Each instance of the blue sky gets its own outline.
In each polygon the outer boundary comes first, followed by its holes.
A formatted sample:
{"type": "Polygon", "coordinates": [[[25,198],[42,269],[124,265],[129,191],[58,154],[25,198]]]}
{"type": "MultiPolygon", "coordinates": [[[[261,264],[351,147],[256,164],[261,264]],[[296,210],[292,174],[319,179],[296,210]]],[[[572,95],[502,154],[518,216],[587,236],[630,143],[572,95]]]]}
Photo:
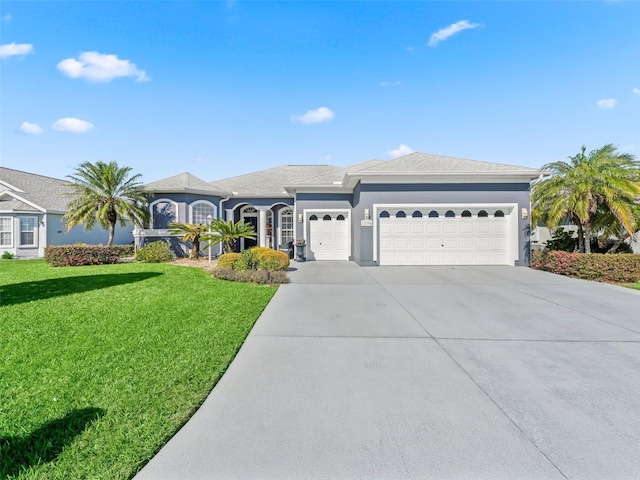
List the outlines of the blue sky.
{"type": "Polygon", "coordinates": [[[416,151],[535,167],[576,154],[584,143],[589,149],[613,142],[626,152],[640,156],[640,1],[546,2],[372,2],[54,1],[1,1],[0,6],[0,165],[62,178],[83,161],[114,161],[131,167],[148,182],[187,171],[209,181],[285,164],[330,164],[345,166],[374,158],[389,159],[403,152],[416,151]]]}

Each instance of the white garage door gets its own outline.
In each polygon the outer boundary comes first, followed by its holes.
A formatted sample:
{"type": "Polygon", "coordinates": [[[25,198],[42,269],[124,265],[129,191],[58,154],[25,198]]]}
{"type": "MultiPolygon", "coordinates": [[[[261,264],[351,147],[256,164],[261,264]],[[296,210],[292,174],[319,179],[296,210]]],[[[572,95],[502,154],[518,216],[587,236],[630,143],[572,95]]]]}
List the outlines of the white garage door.
{"type": "Polygon", "coordinates": [[[514,265],[510,256],[512,236],[510,228],[510,210],[505,208],[500,209],[478,208],[455,209],[439,208],[400,208],[382,210],[379,214],[380,265],[514,265]]]}
{"type": "Polygon", "coordinates": [[[348,245],[348,237],[349,233],[347,212],[320,212],[311,214],[308,217],[309,232],[308,239],[308,248],[307,255],[310,260],[348,260],[349,256],[348,245]]]}

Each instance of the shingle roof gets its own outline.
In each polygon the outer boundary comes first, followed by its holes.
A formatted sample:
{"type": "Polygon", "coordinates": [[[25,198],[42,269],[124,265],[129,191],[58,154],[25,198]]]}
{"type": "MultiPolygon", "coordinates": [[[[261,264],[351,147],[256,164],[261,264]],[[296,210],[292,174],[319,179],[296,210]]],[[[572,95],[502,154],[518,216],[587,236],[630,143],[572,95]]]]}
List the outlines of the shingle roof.
{"type": "Polygon", "coordinates": [[[524,172],[539,173],[539,169],[496,163],[429,154],[421,153],[416,152],[391,160],[372,165],[363,171],[369,172],[392,173],[467,173],[471,174],[478,173],[491,173],[524,172]]]}
{"type": "Polygon", "coordinates": [[[170,177],[146,184],[144,187],[147,190],[157,192],[176,192],[199,193],[221,196],[227,196],[228,194],[225,190],[202,180],[187,171],[183,173],[170,177]]]}
{"type": "Polygon", "coordinates": [[[7,168],[0,167],[0,181],[3,181],[20,190],[15,192],[19,196],[31,202],[48,211],[66,211],[70,199],[63,195],[71,190],[67,186],[70,182],[7,168]]]}
{"type": "Polygon", "coordinates": [[[296,182],[296,185],[332,185],[336,182],[341,182],[346,172],[356,172],[372,168],[384,162],[383,160],[374,159],[344,168],[337,168],[331,172],[306,178],[296,182]]]}
{"type": "Polygon", "coordinates": [[[313,177],[329,173],[340,169],[338,167],[327,165],[286,165],[269,169],[216,181],[209,184],[220,187],[240,197],[244,195],[251,196],[261,195],[268,196],[282,196],[285,190],[283,186],[294,184],[306,178],[313,177]]]}
{"type": "Polygon", "coordinates": [[[9,211],[30,212],[39,213],[39,211],[30,205],[27,204],[10,196],[6,195],[0,199],[0,212],[5,211],[9,211]]]}

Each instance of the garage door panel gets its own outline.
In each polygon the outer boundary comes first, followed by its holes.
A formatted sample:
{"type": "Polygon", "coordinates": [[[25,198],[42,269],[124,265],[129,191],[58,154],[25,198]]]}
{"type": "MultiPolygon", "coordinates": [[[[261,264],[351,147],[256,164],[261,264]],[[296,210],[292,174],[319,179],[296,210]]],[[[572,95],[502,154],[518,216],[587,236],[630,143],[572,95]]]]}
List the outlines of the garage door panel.
{"type": "MultiPolygon", "coordinates": [[[[309,241],[308,252],[310,259],[321,260],[348,260],[349,255],[348,248],[348,240],[349,230],[347,220],[337,220],[337,212],[322,212],[313,214],[319,219],[315,220],[308,219],[309,223],[309,241]]],[[[384,248],[392,248],[392,245],[388,245],[384,248]]],[[[346,211],[343,217],[347,217],[346,211]]]]}
{"type": "MultiPolygon", "coordinates": [[[[379,218],[380,264],[385,265],[438,265],[509,264],[508,254],[510,243],[510,221],[508,217],[462,217],[460,208],[456,213],[457,217],[443,217],[447,209],[438,207],[439,217],[427,217],[427,212],[434,208],[421,209],[423,217],[393,217],[379,218]]],[[[395,207],[412,213],[417,208],[400,206],[395,207]]],[[[478,206],[469,206],[468,209],[478,211],[478,206]]]]}

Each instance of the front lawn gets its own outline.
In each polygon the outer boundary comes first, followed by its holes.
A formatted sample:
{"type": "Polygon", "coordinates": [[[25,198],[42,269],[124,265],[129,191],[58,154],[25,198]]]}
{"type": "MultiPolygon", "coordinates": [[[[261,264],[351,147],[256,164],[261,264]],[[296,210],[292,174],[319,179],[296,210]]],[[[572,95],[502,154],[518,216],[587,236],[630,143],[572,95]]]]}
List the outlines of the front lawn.
{"type": "Polygon", "coordinates": [[[0,478],[43,479],[127,479],[132,477],[188,419],[202,402],[229,365],[254,323],[275,292],[274,287],[218,281],[202,270],[162,264],[131,264],[54,268],[41,261],[12,261],[0,261],[0,428],[0,478]]]}

